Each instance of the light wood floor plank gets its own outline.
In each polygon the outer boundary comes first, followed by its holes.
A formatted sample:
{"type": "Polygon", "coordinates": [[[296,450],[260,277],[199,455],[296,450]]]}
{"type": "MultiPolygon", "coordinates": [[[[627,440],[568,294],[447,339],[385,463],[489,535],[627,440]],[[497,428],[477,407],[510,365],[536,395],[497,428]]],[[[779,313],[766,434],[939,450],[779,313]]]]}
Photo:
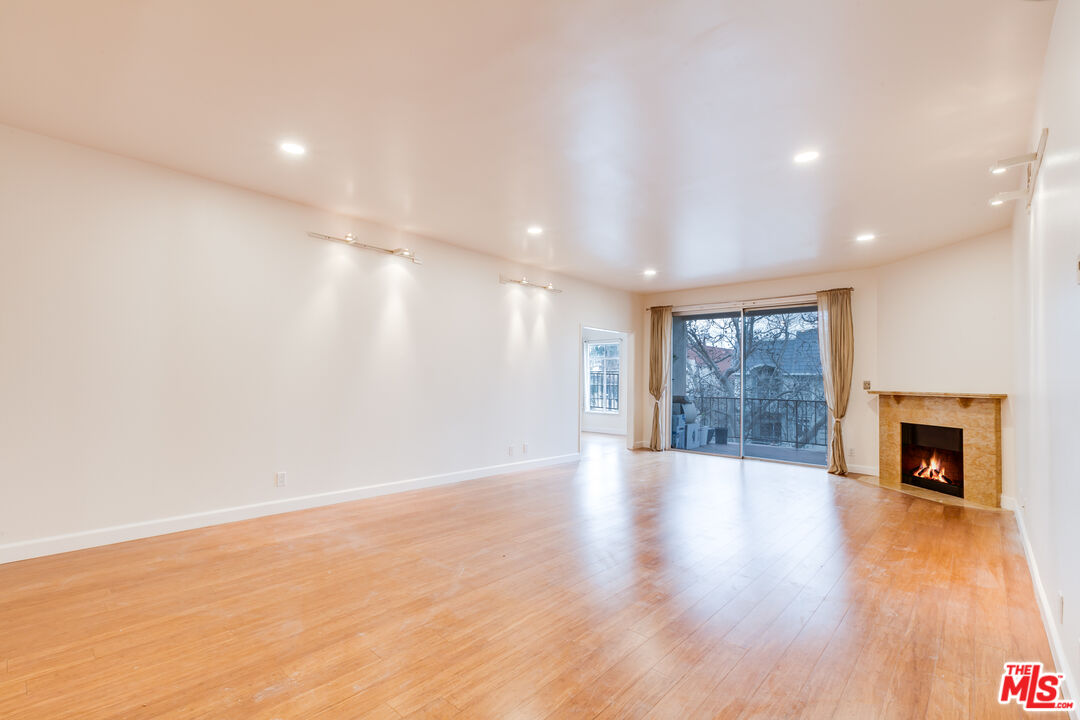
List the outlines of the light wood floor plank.
{"type": "Polygon", "coordinates": [[[1005,660],[1038,660],[1053,665],[1015,522],[1009,513],[942,504],[803,467],[676,453],[626,452],[617,440],[591,437],[579,463],[280,515],[0,566],[0,716],[6,720],[240,718],[340,719],[461,718],[974,718],[1022,716],[1015,706],[997,706],[995,693],[1005,660]]]}

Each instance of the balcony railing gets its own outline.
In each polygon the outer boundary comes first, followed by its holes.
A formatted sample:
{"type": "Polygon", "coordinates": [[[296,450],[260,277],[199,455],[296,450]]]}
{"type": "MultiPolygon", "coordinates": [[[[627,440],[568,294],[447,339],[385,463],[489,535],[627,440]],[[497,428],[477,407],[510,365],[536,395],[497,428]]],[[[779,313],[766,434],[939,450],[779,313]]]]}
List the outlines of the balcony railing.
{"type": "Polygon", "coordinates": [[[615,412],[619,411],[619,402],[620,390],[619,385],[620,373],[616,371],[590,371],[589,394],[589,410],[615,412]],[[605,385],[608,390],[605,392],[605,385]]]}
{"type": "MultiPolygon", "coordinates": [[[[825,401],[777,398],[745,398],[743,412],[746,443],[785,446],[797,448],[824,448],[827,444],[828,409],[825,401]]],[[[737,443],[739,438],[739,398],[719,396],[691,396],[692,400],[700,413],[698,423],[711,428],[726,428],[727,443],[737,443]]]]}

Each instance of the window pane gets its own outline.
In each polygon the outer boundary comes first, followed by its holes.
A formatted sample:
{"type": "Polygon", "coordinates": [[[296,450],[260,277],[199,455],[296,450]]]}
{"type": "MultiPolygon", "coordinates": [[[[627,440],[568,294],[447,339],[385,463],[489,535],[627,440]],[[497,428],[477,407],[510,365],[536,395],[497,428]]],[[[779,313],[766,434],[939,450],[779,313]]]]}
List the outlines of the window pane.
{"type": "Polygon", "coordinates": [[[603,371],[590,371],[589,400],[589,409],[598,410],[603,408],[603,371]]]}
{"type": "Polygon", "coordinates": [[[740,449],[741,418],[740,413],[741,376],[740,371],[740,312],[675,317],[673,323],[673,358],[671,388],[672,397],[671,446],[675,448],[738,456],[740,449]]]}
{"type": "Polygon", "coordinates": [[[824,465],[827,426],[827,410],[824,398],[817,329],[818,315],[816,306],[748,311],[745,315],[745,380],[744,417],[745,427],[744,454],[749,457],[763,457],[824,465]]]}
{"type": "Polygon", "coordinates": [[[616,342],[587,342],[586,353],[588,368],[588,410],[618,412],[620,357],[620,344],[616,342]]]}

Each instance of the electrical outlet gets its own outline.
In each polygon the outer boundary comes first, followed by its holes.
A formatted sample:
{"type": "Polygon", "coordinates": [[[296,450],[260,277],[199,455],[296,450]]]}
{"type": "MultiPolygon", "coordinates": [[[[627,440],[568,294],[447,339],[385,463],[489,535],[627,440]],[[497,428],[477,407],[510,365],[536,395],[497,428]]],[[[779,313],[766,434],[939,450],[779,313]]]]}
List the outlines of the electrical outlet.
{"type": "Polygon", "coordinates": [[[509,457],[513,457],[514,451],[514,447],[513,443],[509,443],[511,444],[508,444],[508,455],[509,457]]]}
{"type": "Polygon", "coordinates": [[[528,454],[528,446],[527,442],[522,441],[522,455],[524,456],[528,454]]]}
{"type": "Polygon", "coordinates": [[[274,483],[276,487],[284,487],[287,485],[286,472],[284,471],[280,471],[275,474],[274,483]]]}
{"type": "Polygon", "coordinates": [[[847,451],[847,456],[854,460],[856,456],[856,452],[854,448],[849,447],[847,451]]]}
{"type": "Polygon", "coordinates": [[[1065,601],[1064,594],[1061,592],[1059,592],[1059,623],[1064,625],[1065,601]]]}

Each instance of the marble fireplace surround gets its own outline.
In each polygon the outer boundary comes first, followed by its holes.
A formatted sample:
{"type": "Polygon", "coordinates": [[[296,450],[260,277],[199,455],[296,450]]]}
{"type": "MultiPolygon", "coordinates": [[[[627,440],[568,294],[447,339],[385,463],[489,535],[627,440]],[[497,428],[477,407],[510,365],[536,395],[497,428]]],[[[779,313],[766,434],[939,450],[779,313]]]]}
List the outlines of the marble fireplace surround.
{"type": "Polygon", "coordinates": [[[882,486],[901,488],[901,423],[915,423],[959,428],[963,430],[964,499],[985,506],[1000,508],[1002,478],[1001,433],[1001,404],[1004,394],[973,394],[870,390],[879,397],[879,481],[882,486]]]}

